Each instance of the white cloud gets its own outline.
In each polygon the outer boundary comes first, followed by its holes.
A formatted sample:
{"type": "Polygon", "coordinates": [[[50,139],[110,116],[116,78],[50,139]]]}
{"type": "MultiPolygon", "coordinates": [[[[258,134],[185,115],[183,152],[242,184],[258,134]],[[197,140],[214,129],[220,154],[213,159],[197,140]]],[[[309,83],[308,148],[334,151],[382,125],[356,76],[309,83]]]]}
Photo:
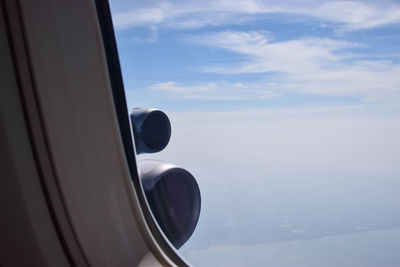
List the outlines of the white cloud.
{"type": "Polygon", "coordinates": [[[297,234],[304,234],[307,232],[305,230],[299,229],[295,229],[291,230],[292,233],[297,234]]]}
{"type": "Polygon", "coordinates": [[[367,101],[400,101],[400,64],[387,60],[367,60],[348,50],[363,46],[360,44],[322,38],[305,38],[294,40],[275,42],[269,33],[253,31],[249,32],[223,31],[188,37],[186,39],[197,44],[219,48],[247,56],[247,59],[235,65],[225,65],[209,66],[201,68],[202,71],[226,74],[249,73],[276,73],[274,82],[282,90],[293,91],[297,93],[308,93],[332,96],[351,96],[360,97],[367,101]]]}
{"type": "Polygon", "coordinates": [[[236,24],[242,21],[246,21],[252,17],[266,15],[274,13],[279,13],[305,16],[323,21],[338,23],[349,30],[364,29],[378,27],[390,24],[395,24],[400,22],[400,5],[393,1],[377,2],[379,1],[318,1],[312,0],[306,1],[302,0],[292,1],[278,1],[266,0],[262,1],[250,0],[246,0],[182,1],[149,1],[147,5],[143,5],[143,3],[139,6],[134,2],[130,5],[120,0],[113,0],[112,4],[114,12],[114,21],[118,29],[122,29],[137,26],[154,26],[172,28],[198,28],[209,26],[232,24],[236,24]]]}
{"type": "Polygon", "coordinates": [[[199,121],[205,122],[210,118],[214,118],[212,121],[219,121],[244,120],[249,121],[263,119],[269,119],[289,117],[295,118],[304,115],[327,114],[337,114],[343,112],[348,112],[361,111],[366,109],[366,105],[359,104],[355,105],[328,105],[312,106],[294,107],[286,108],[288,107],[271,108],[249,109],[242,109],[233,111],[229,110],[221,111],[204,111],[200,112],[196,111],[174,112],[169,112],[173,117],[184,118],[191,118],[195,121],[201,122],[199,121]]]}
{"type": "Polygon", "coordinates": [[[358,29],[371,28],[378,27],[383,25],[399,23],[400,21],[400,7],[398,3],[388,3],[353,1],[333,1],[320,4],[310,12],[315,16],[330,21],[342,22],[348,25],[349,29],[355,30],[358,29]]]}
{"type": "Polygon", "coordinates": [[[278,94],[272,92],[274,85],[266,83],[267,84],[248,83],[236,82],[236,83],[221,81],[206,83],[200,83],[193,85],[181,85],[171,81],[164,82],[153,84],[144,90],[154,90],[160,93],[164,93],[167,98],[176,99],[185,99],[208,100],[222,100],[226,101],[233,100],[245,100],[264,99],[278,97],[278,94]]]}
{"type": "Polygon", "coordinates": [[[349,51],[364,46],[360,44],[324,38],[306,38],[277,42],[269,32],[261,31],[240,32],[236,31],[223,31],[183,37],[188,41],[198,44],[222,49],[246,56],[243,60],[235,64],[206,66],[199,69],[204,72],[211,72],[223,74],[256,73],[260,74],[269,73],[268,81],[248,82],[231,82],[227,81],[179,83],[174,81],[169,81],[154,83],[141,91],[149,90],[156,91],[163,97],[172,99],[221,100],[225,101],[265,99],[278,97],[288,92],[299,94],[314,94],[328,96],[345,96],[361,98],[364,102],[397,103],[400,99],[400,64],[387,60],[380,59],[366,60],[365,56],[349,51]]]}
{"type": "Polygon", "coordinates": [[[257,31],[244,32],[232,31],[224,31],[222,32],[214,32],[201,35],[191,36],[185,38],[189,41],[202,45],[220,48],[248,56],[249,61],[239,65],[233,66],[208,67],[204,69],[206,71],[224,73],[251,73],[274,72],[301,73],[305,71],[309,72],[317,70],[325,64],[332,68],[331,63],[335,63],[346,57],[336,52],[349,48],[361,46],[358,44],[324,38],[305,38],[280,42],[272,42],[273,39],[269,33],[257,31]]]}
{"type": "Polygon", "coordinates": [[[114,23],[116,27],[121,29],[130,27],[135,26],[146,25],[150,25],[162,22],[165,19],[163,10],[159,8],[148,8],[144,9],[136,10],[132,12],[120,13],[113,16],[114,23]]]}

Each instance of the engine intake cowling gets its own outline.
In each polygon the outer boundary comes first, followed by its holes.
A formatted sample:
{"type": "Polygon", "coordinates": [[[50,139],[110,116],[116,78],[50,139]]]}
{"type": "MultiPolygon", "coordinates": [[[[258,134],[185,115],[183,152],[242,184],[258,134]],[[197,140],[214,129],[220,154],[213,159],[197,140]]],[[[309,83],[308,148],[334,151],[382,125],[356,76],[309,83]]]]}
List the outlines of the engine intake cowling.
{"type": "Polygon", "coordinates": [[[133,129],[135,145],[137,154],[150,153],[154,153],[158,152],[162,150],[168,145],[171,135],[171,127],[169,119],[167,115],[163,112],[159,110],[147,108],[147,109],[140,108],[136,108],[131,110],[130,116],[133,129]]]}
{"type": "Polygon", "coordinates": [[[171,243],[177,248],[181,247],[190,237],[194,231],[199,218],[201,206],[201,197],[198,185],[194,177],[186,170],[175,165],[155,160],[143,160],[139,162],[139,173],[145,192],[147,199],[153,214],[159,225],[171,243]]]}

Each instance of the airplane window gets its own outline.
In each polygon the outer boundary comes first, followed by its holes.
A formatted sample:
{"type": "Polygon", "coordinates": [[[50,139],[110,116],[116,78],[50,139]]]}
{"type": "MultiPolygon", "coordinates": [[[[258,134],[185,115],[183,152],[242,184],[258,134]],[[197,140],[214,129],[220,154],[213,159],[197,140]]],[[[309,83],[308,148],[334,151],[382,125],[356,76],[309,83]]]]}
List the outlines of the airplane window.
{"type": "Polygon", "coordinates": [[[296,1],[223,1],[172,1],[110,0],[127,100],[135,131],[135,143],[143,182],[150,205],[161,228],[183,256],[194,266],[376,266],[400,266],[400,138],[400,4],[395,1],[316,1],[312,0],[296,1]],[[164,168],[178,168],[186,180],[181,183],[175,173],[169,173],[170,184],[157,184],[147,175],[161,161],[169,163],[164,168]],[[185,192],[192,187],[191,195],[201,196],[201,210],[199,202],[185,202],[171,194],[175,190],[185,192]],[[157,203],[157,198],[168,199],[178,208],[170,213],[157,203]],[[193,225],[187,218],[188,214],[199,219],[193,225]],[[151,115],[153,120],[144,123],[151,115]]]}

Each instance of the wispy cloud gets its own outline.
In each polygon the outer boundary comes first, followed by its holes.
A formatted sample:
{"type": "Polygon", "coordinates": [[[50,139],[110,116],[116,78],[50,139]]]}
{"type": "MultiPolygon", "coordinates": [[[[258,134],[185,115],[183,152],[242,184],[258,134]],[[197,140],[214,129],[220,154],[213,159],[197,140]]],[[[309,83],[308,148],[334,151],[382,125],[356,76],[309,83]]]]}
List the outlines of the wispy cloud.
{"type": "Polygon", "coordinates": [[[277,97],[280,95],[272,91],[274,84],[270,83],[261,84],[255,83],[231,82],[221,81],[205,83],[204,82],[190,85],[183,85],[172,81],[163,82],[154,84],[144,90],[153,90],[165,94],[165,97],[173,99],[185,99],[208,100],[220,100],[224,101],[239,100],[244,100],[265,99],[277,97]]]}
{"type": "Polygon", "coordinates": [[[136,3],[128,4],[122,1],[113,0],[112,5],[115,10],[114,19],[117,28],[121,29],[138,26],[152,26],[172,28],[199,28],[209,26],[216,26],[230,24],[246,21],[252,17],[259,15],[263,16],[274,13],[298,15],[333,23],[337,23],[348,30],[353,30],[373,28],[391,24],[396,24],[400,22],[400,5],[394,1],[318,1],[314,0],[308,1],[301,0],[293,1],[276,1],[266,0],[262,1],[252,0],[234,0],[228,1],[224,0],[204,1],[150,1],[145,5],[139,1],[140,5],[136,3]]]}
{"type": "Polygon", "coordinates": [[[297,234],[304,234],[307,232],[305,230],[299,229],[295,229],[291,230],[292,233],[297,234]]]}
{"type": "Polygon", "coordinates": [[[241,109],[233,111],[229,110],[219,111],[192,111],[178,112],[168,111],[173,117],[184,118],[191,118],[196,121],[202,121],[206,118],[212,118],[217,121],[226,121],[242,119],[245,120],[250,120],[263,118],[265,119],[290,117],[295,118],[302,117],[303,115],[340,114],[347,114],[354,112],[365,110],[368,106],[361,104],[357,104],[353,105],[321,105],[313,106],[291,107],[248,109],[241,109]]]}
{"type": "Polygon", "coordinates": [[[311,10],[310,14],[325,20],[345,23],[351,31],[352,30],[371,28],[377,27],[390,24],[395,24],[400,22],[400,5],[395,2],[359,1],[331,1],[327,2],[324,2],[316,6],[316,8],[311,10]]]}
{"type": "Polygon", "coordinates": [[[325,38],[305,38],[278,42],[274,41],[270,33],[255,31],[246,32],[230,31],[222,31],[187,37],[189,41],[202,45],[219,48],[247,56],[247,59],[236,64],[208,66],[201,68],[202,71],[224,74],[253,73],[278,73],[274,81],[281,90],[293,91],[297,93],[307,93],[334,96],[354,96],[361,97],[365,101],[397,101],[400,97],[400,64],[389,60],[366,60],[353,50],[363,46],[362,44],[341,41],[325,38]]]}
{"type": "Polygon", "coordinates": [[[251,73],[274,72],[300,73],[306,71],[308,72],[318,70],[320,66],[328,63],[338,63],[340,59],[349,58],[341,53],[336,53],[345,49],[361,46],[357,44],[324,38],[305,38],[280,42],[274,42],[271,34],[263,31],[251,31],[247,32],[231,31],[224,31],[222,32],[214,32],[188,37],[186,39],[197,44],[202,45],[220,48],[248,56],[249,60],[239,65],[234,66],[208,67],[204,69],[206,71],[224,73],[251,73]]]}

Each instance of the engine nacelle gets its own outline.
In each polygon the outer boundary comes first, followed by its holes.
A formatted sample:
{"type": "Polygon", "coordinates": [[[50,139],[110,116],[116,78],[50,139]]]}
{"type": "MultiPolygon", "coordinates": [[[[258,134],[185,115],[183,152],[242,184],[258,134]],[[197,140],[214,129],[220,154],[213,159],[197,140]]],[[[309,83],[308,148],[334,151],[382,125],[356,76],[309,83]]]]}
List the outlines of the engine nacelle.
{"type": "Polygon", "coordinates": [[[175,165],[155,160],[143,160],[138,162],[139,173],[145,192],[149,204],[153,214],[159,225],[169,240],[176,248],[180,248],[189,238],[193,233],[199,219],[201,204],[201,197],[199,187],[194,177],[186,170],[175,165]]]}
{"type": "Polygon", "coordinates": [[[160,110],[154,109],[148,109],[136,108],[131,110],[130,116],[133,129],[136,151],[137,154],[149,153],[153,153],[158,152],[162,150],[166,147],[169,142],[171,135],[171,127],[170,122],[166,114],[160,110]]]}

